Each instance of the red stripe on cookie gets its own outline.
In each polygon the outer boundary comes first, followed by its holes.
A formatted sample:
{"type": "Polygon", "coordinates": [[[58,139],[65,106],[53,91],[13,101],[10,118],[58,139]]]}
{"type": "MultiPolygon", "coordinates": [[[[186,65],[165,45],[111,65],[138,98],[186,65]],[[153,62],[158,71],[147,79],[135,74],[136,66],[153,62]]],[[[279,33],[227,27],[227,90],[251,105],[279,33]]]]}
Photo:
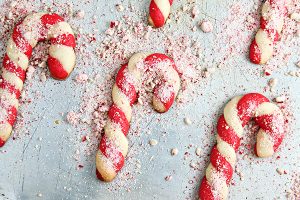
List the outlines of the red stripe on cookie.
{"type": "Polygon", "coordinates": [[[48,27],[49,25],[53,25],[59,22],[61,22],[65,20],[60,16],[54,13],[52,14],[46,14],[41,17],[41,21],[44,26],[48,27]]]}
{"type": "Polygon", "coordinates": [[[259,116],[254,119],[255,121],[260,127],[262,129],[271,137],[274,144],[273,146],[274,150],[275,151],[276,151],[282,142],[282,141],[284,137],[284,123],[283,118],[280,117],[273,114],[274,115],[263,115],[259,116]]]}
{"type": "Polygon", "coordinates": [[[171,59],[167,56],[163,54],[159,53],[155,53],[153,54],[152,54],[148,56],[145,58],[145,62],[150,65],[154,66],[159,63],[165,60],[166,60],[170,61],[171,59]]]}
{"type": "Polygon", "coordinates": [[[123,111],[114,104],[110,107],[110,108],[108,112],[108,116],[113,123],[120,125],[122,131],[125,136],[127,135],[130,127],[130,125],[123,111]]]}
{"type": "Polygon", "coordinates": [[[24,38],[20,29],[20,28],[22,24],[20,23],[15,26],[15,27],[12,34],[12,38],[19,50],[23,53],[29,58],[31,57],[32,53],[32,48],[28,41],[24,38]]]}
{"type": "Polygon", "coordinates": [[[11,126],[13,126],[16,120],[17,116],[17,109],[13,106],[9,106],[11,107],[7,108],[7,114],[8,112],[7,121],[11,126]]]}
{"type": "Polygon", "coordinates": [[[255,39],[254,39],[251,44],[250,46],[249,57],[251,62],[255,64],[259,64],[261,60],[261,52],[257,44],[255,39]]]}
{"type": "Polygon", "coordinates": [[[123,167],[124,163],[124,157],[121,152],[117,150],[115,146],[113,146],[113,143],[112,143],[107,139],[105,135],[101,138],[99,149],[102,153],[105,156],[113,163],[115,172],[117,173],[123,167]]]}
{"type": "Polygon", "coordinates": [[[221,172],[222,176],[224,176],[225,179],[226,177],[226,183],[229,184],[233,174],[233,170],[231,165],[230,164],[222,155],[218,150],[216,145],[212,148],[210,159],[211,163],[215,169],[219,172],[221,172]]]}
{"type": "Polygon", "coordinates": [[[54,38],[51,38],[51,43],[54,44],[59,44],[67,46],[74,48],[76,47],[76,43],[74,35],[70,34],[63,34],[61,35],[60,35],[54,38]]]}
{"type": "Polygon", "coordinates": [[[169,62],[169,63],[172,67],[172,68],[178,72],[177,68],[173,59],[170,58],[164,54],[159,53],[155,53],[153,54],[152,54],[148,56],[144,59],[145,64],[146,64],[153,68],[158,64],[162,62],[169,62]]]}
{"type": "Polygon", "coordinates": [[[175,94],[174,90],[172,86],[164,85],[161,86],[159,85],[155,87],[154,91],[154,95],[163,103],[165,110],[162,112],[167,112],[172,105],[175,99],[175,94]]]}
{"type": "Polygon", "coordinates": [[[129,100],[130,102],[131,107],[137,99],[137,94],[134,85],[128,81],[128,77],[126,77],[125,69],[126,69],[128,65],[126,64],[122,66],[118,72],[116,78],[116,84],[120,90],[124,93],[129,100]]]}
{"type": "Polygon", "coordinates": [[[5,120],[4,118],[3,121],[0,121],[0,125],[2,123],[6,123],[6,122],[10,124],[12,126],[13,126],[16,120],[17,116],[17,110],[14,106],[7,104],[11,102],[5,102],[8,100],[4,99],[0,99],[0,107],[1,107],[6,110],[5,120]]]}
{"type": "Polygon", "coordinates": [[[26,71],[22,69],[22,68],[15,65],[13,61],[10,60],[7,54],[6,53],[3,59],[3,68],[10,72],[15,74],[18,77],[24,82],[26,75],[26,71]]]}
{"type": "Polygon", "coordinates": [[[99,180],[104,181],[104,179],[101,174],[96,167],[96,175],[99,180]]]}
{"type": "Polygon", "coordinates": [[[202,200],[216,200],[216,198],[214,198],[214,196],[212,192],[212,189],[207,180],[205,176],[204,177],[201,183],[199,190],[199,198],[202,200]]]}
{"type": "Polygon", "coordinates": [[[16,89],[15,86],[12,85],[4,79],[2,78],[4,77],[0,76],[0,88],[8,90],[10,93],[15,95],[17,99],[19,98],[21,94],[20,90],[16,89]]]}
{"type": "Polygon", "coordinates": [[[156,27],[158,28],[163,26],[165,22],[165,19],[162,13],[156,4],[154,0],[152,0],[150,4],[149,13],[150,16],[155,26],[156,27]]]}
{"type": "Polygon", "coordinates": [[[6,142],[0,138],[0,147],[3,147],[4,146],[6,142]]]}
{"type": "Polygon", "coordinates": [[[239,100],[239,101],[237,105],[238,115],[239,116],[241,121],[242,121],[242,126],[244,126],[250,121],[251,117],[253,117],[254,112],[261,103],[265,102],[269,102],[269,100],[264,96],[260,94],[256,93],[250,93],[245,95],[239,100]]]}
{"type": "Polygon", "coordinates": [[[63,66],[60,62],[60,61],[55,58],[54,58],[49,55],[47,62],[48,62],[48,66],[50,73],[53,78],[62,80],[67,78],[69,75],[69,73],[65,71],[64,67],[63,66]]]}
{"type": "Polygon", "coordinates": [[[224,115],[222,115],[219,119],[217,125],[217,130],[218,134],[221,139],[229,144],[233,147],[235,151],[237,151],[240,145],[240,138],[238,137],[233,129],[229,127],[224,117],[224,115]]]}

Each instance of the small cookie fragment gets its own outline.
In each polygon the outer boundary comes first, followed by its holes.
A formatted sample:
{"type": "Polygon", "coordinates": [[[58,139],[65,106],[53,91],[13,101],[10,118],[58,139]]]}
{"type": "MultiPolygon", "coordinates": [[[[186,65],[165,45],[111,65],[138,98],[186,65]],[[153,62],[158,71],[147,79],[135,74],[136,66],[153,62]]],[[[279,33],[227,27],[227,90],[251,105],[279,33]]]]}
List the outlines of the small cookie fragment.
{"type": "Polygon", "coordinates": [[[284,96],[279,96],[275,98],[275,101],[278,103],[283,103],[286,99],[286,97],[284,96]]]}
{"type": "Polygon", "coordinates": [[[200,156],[201,154],[201,149],[198,147],[197,147],[195,152],[197,156],[200,156]]]}
{"type": "Polygon", "coordinates": [[[268,81],[270,82],[268,83],[270,87],[276,87],[276,86],[278,83],[278,79],[274,78],[272,78],[268,81]]]}
{"type": "Polygon", "coordinates": [[[290,18],[296,21],[296,22],[300,22],[300,14],[298,13],[292,13],[290,16],[290,18]]]}
{"type": "Polygon", "coordinates": [[[85,11],[84,10],[80,10],[76,12],[75,17],[78,19],[83,19],[85,15],[85,11]]]}
{"type": "Polygon", "coordinates": [[[177,148],[173,148],[172,150],[171,148],[171,154],[172,156],[176,156],[178,153],[179,152],[177,148]]]}
{"type": "Polygon", "coordinates": [[[296,36],[299,37],[300,37],[300,30],[297,30],[296,32],[296,36]]]}
{"type": "Polygon", "coordinates": [[[170,175],[169,175],[165,177],[165,180],[168,181],[172,180],[173,177],[170,175]]]}
{"type": "Polygon", "coordinates": [[[192,123],[191,119],[187,117],[184,119],[184,121],[186,125],[191,125],[192,123]]]}
{"type": "Polygon", "coordinates": [[[42,193],[38,193],[37,196],[38,197],[42,197],[43,196],[42,193]]]}
{"type": "Polygon", "coordinates": [[[269,87],[270,87],[270,91],[273,92],[278,83],[278,79],[274,78],[271,78],[268,83],[269,87]]]}
{"type": "Polygon", "coordinates": [[[193,162],[191,162],[190,165],[191,168],[196,169],[197,169],[197,164],[193,162]]]}
{"type": "Polygon", "coordinates": [[[150,139],[149,142],[150,145],[152,146],[156,146],[158,143],[158,141],[154,139],[150,139]]]}
{"type": "Polygon", "coordinates": [[[124,8],[122,4],[116,4],[116,8],[118,12],[120,12],[124,11],[124,8]]]}
{"type": "Polygon", "coordinates": [[[284,170],[282,168],[278,168],[277,167],[276,172],[280,175],[284,174],[284,170]]]}
{"type": "Polygon", "coordinates": [[[205,33],[208,33],[213,31],[213,26],[211,22],[206,20],[205,20],[201,22],[200,25],[201,30],[205,33]]]}

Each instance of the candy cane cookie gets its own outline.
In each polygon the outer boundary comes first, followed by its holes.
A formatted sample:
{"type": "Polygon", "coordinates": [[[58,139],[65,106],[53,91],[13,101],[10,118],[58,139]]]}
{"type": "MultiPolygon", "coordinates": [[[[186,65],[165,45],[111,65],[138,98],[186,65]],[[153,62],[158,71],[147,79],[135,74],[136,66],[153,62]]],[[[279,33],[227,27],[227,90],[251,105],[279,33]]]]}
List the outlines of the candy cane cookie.
{"type": "Polygon", "coordinates": [[[16,25],[10,38],[7,44],[6,54],[4,56],[3,62],[0,74],[0,102],[1,106],[0,111],[0,147],[2,147],[8,139],[12,131],[12,127],[16,119],[17,111],[19,104],[18,100],[25,80],[26,72],[32,52],[32,50],[38,42],[46,39],[50,40],[51,44],[49,50],[48,65],[51,76],[56,79],[62,80],[67,78],[75,66],[75,55],[74,51],[75,43],[75,39],[73,31],[68,23],[64,22],[63,18],[56,14],[38,13],[28,15],[21,23],[16,25]]]}
{"type": "Polygon", "coordinates": [[[165,23],[170,14],[171,6],[173,2],[173,0],[151,0],[149,8],[149,22],[153,27],[157,28],[162,27],[165,23]]]}
{"type": "Polygon", "coordinates": [[[283,28],[284,22],[284,18],[286,11],[285,0],[266,0],[262,7],[262,15],[260,21],[260,28],[257,33],[250,46],[249,55],[250,61],[256,64],[264,64],[273,56],[274,46],[279,39],[281,33],[283,28]]]}
{"type": "Polygon", "coordinates": [[[223,115],[219,119],[217,125],[217,143],[212,149],[210,157],[210,163],[207,168],[199,190],[199,196],[201,200],[206,200],[227,199],[228,189],[233,173],[234,168],[236,161],[236,153],[240,145],[240,140],[243,134],[243,127],[253,118],[260,128],[258,132],[257,139],[255,146],[255,152],[258,157],[271,157],[281,144],[284,134],[284,118],[280,109],[274,104],[269,102],[267,98],[260,94],[254,93],[250,93],[243,96],[238,96],[234,98],[225,106],[223,115]]]}
{"type": "Polygon", "coordinates": [[[151,71],[159,79],[158,83],[154,86],[152,103],[155,110],[160,113],[167,112],[173,103],[175,98],[177,95],[180,88],[180,79],[174,63],[170,58],[163,54],[159,54],[137,53],[130,58],[129,62],[121,67],[116,76],[116,82],[113,87],[112,94],[113,103],[108,112],[108,120],[104,129],[104,133],[100,141],[99,148],[96,155],[96,173],[98,178],[103,181],[108,182],[113,180],[124,165],[124,160],[128,151],[128,141],[126,137],[128,133],[130,125],[133,104],[137,99],[137,94],[143,85],[142,76],[143,71],[151,71]]]}

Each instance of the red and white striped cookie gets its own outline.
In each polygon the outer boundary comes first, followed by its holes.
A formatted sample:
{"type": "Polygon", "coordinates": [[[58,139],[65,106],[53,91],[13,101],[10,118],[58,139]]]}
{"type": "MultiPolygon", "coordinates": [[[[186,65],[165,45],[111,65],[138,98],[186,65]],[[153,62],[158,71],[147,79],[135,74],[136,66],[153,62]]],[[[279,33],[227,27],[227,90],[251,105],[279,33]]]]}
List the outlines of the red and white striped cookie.
{"type": "Polygon", "coordinates": [[[35,14],[28,15],[22,22],[17,24],[14,29],[11,37],[8,42],[6,52],[0,74],[0,102],[1,106],[0,111],[0,147],[3,146],[9,137],[12,131],[12,127],[16,119],[18,106],[19,106],[18,100],[21,94],[29,62],[32,52],[32,50],[38,42],[46,39],[50,40],[51,44],[49,49],[48,66],[52,77],[56,79],[62,80],[67,78],[75,66],[75,55],[74,51],[75,43],[75,39],[73,31],[68,23],[64,22],[63,18],[56,14],[38,13],[33,13],[35,14]]]}
{"type": "Polygon", "coordinates": [[[104,134],[101,139],[99,147],[96,156],[96,172],[97,176],[100,180],[108,182],[113,180],[124,165],[124,161],[128,151],[128,141],[126,137],[129,131],[133,104],[136,102],[139,89],[143,86],[142,75],[142,71],[152,71],[155,76],[159,78],[159,82],[154,86],[153,105],[154,109],[160,113],[167,112],[173,103],[175,98],[177,95],[180,88],[180,79],[173,60],[163,54],[155,53],[156,54],[138,53],[130,58],[129,62],[121,67],[116,77],[116,82],[113,87],[112,94],[113,103],[108,112],[108,120],[104,130],[104,134]]]}
{"type": "Polygon", "coordinates": [[[163,26],[168,18],[170,13],[172,2],[173,4],[173,0],[151,0],[150,6],[149,9],[149,22],[153,27],[158,28],[163,26]]]}
{"type": "Polygon", "coordinates": [[[249,55],[251,62],[258,64],[264,64],[273,56],[274,46],[279,39],[283,28],[284,20],[284,16],[286,15],[286,11],[285,0],[266,0],[262,7],[262,15],[260,21],[260,28],[250,46],[249,55]]]}
{"type": "Polygon", "coordinates": [[[219,118],[217,126],[217,143],[212,149],[210,157],[210,164],[209,164],[199,190],[199,196],[201,200],[208,200],[227,199],[228,193],[228,189],[233,173],[234,168],[236,161],[236,153],[240,145],[240,140],[243,134],[243,127],[253,118],[255,122],[259,125],[260,129],[257,136],[257,142],[255,146],[255,152],[258,157],[268,157],[272,156],[282,142],[284,135],[284,118],[280,109],[274,104],[269,102],[267,98],[260,94],[254,93],[250,93],[243,96],[239,96],[232,99],[224,108],[224,114],[219,118]]]}

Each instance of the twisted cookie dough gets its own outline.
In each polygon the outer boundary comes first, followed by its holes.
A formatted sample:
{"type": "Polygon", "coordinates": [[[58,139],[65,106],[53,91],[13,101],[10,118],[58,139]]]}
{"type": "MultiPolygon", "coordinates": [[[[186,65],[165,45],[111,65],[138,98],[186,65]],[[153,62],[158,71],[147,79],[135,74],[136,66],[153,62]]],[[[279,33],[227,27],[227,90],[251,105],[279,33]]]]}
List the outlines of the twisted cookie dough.
{"type": "Polygon", "coordinates": [[[286,11],[285,0],[266,0],[262,7],[262,14],[260,22],[260,28],[250,46],[249,56],[251,61],[256,64],[264,64],[272,57],[275,43],[279,40],[280,34],[282,31],[284,22],[284,18],[286,11]]]}
{"type": "Polygon", "coordinates": [[[165,23],[170,13],[172,2],[173,4],[173,0],[151,0],[150,6],[149,9],[149,22],[153,27],[157,28],[162,27],[165,23]]]}
{"type": "Polygon", "coordinates": [[[284,134],[284,118],[282,113],[278,107],[274,104],[269,102],[267,98],[260,94],[255,93],[251,93],[243,96],[239,96],[232,99],[224,108],[224,114],[219,119],[217,126],[217,143],[211,151],[210,162],[205,175],[200,186],[199,193],[200,200],[206,200],[227,199],[228,193],[228,188],[233,174],[234,166],[236,162],[236,153],[240,145],[240,139],[243,134],[243,128],[253,117],[255,122],[259,125],[260,129],[257,136],[257,142],[255,146],[255,151],[258,157],[271,157],[281,144],[284,134]]]}
{"type": "Polygon", "coordinates": [[[156,54],[139,53],[132,56],[128,63],[122,66],[117,75],[115,84],[112,93],[113,103],[108,112],[108,120],[104,130],[104,134],[101,139],[99,147],[96,156],[96,172],[97,176],[100,180],[108,182],[113,180],[124,165],[124,160],[128,151],[128,141],[126,137],[128,133],[130,125],[133,104],[137,99],[137,94],[139,89],[143,84],[141,81],[141,72],[138,66],[139,65],[148,70],[153,70],[160,79],[159,83],[154,87],[153,106],[155,110],[161,113],[167,112],[173,103],[176,96],[177,96],[180,86],[180,79],[173,61],[167,55],[155,53],[156,54]]]}
{"type": "Polygon", "coordinates": [[[56,14],[38,13],[30,14],[20,23],[15,26],[11,37],[8,42],[6,53],[3,60],[3,65],[0,72],[0,147],[2,147],[8,139],[12,131],[12,127],[16,119],[17,111],[19,104],[18,100],[22,90],[30,57],[32,53],[32,49],[36,46],[37,42],[47,39],[51,41],[51,44],[49,49],[48,66],[52,77],[56,79],[62,80],[67,78],[75,66],[75,55],[74,51],[75,43],[75,39],[73,31],[68,23],[64,22],[63,18],[56,14]]]}

